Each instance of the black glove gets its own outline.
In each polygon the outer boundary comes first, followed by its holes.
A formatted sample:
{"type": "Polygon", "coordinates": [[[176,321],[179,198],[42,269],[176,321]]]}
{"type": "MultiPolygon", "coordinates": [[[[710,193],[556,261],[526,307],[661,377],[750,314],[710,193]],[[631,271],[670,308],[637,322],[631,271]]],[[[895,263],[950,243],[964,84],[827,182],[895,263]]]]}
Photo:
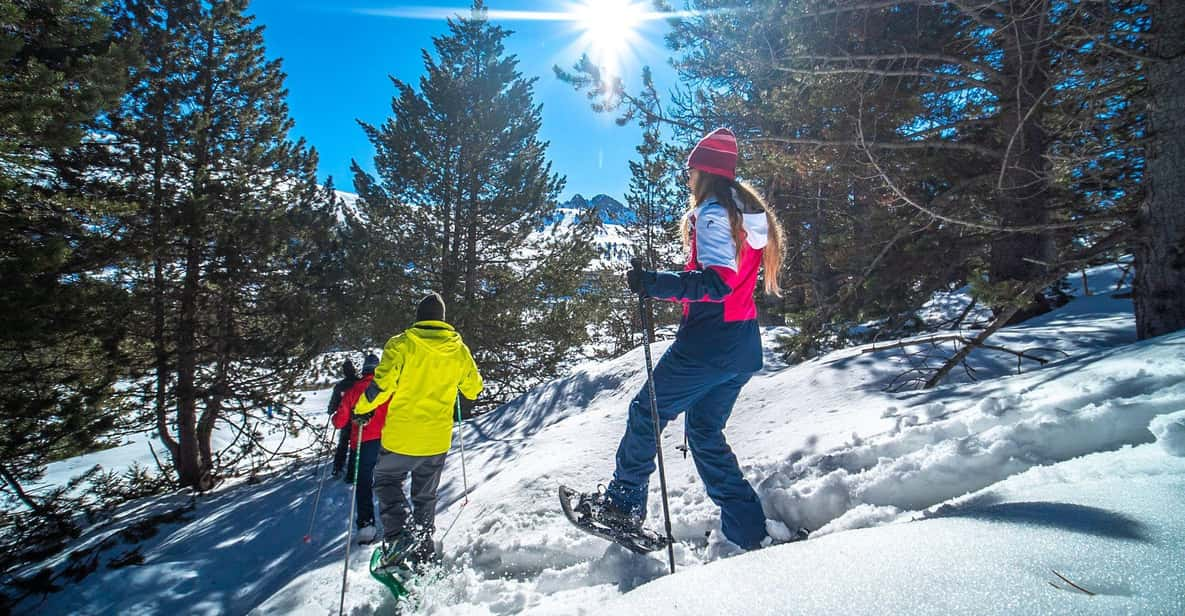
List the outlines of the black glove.
{"type": "Polygon", "coordinates": [[[647,296],[646,287],[646,283],[652,281],[655,277],[654,272],[647,271],[642,268],[642,261],[636,258],[631,261],[632,267],[626,274],[627,285],[631,292],[643,297],[647,296]]]}
{"type": "Polygon", "coordinates": [[[374,413],[367,413],[365,414],[352,414],[352,421],[354,425],[359,427],[367,425],[371,421],[373,417],[374,413]]]}
{"type": "Polygon", "coordinates": [[[460,414],[460,421],[467,421],[476,417],[483,413],[476,408],[476,401],[468,399],[464,396],[459,396],[460,414]]]}

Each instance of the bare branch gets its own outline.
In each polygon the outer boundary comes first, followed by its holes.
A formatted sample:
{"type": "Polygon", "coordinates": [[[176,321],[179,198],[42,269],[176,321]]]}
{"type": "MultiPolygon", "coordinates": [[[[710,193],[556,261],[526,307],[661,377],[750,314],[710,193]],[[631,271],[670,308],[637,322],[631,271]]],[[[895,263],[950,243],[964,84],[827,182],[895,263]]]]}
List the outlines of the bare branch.
{"type": "Polygon", "coordinates": [[[938,385],[953,368],[963,362],[970,353],[977,347],[989,348],[985,341],[1008,322],[1021,308],[1023,298],[1029,298],[1051,284],[1077,268],[1083,263],[1125,242],[1131,231],[1124,229],[1113,233],[1057,264],[1052,265],[1043,277],[1030,282],[1016,294],[1016,298],[999,313],[989,326],[972,339],[940,368],[926,383],[923,388],[928,389],[938,385]]]}
{"type": "Polygon", "coordinates": [[[872,75],[884,77],[906,77],[929,78],[940,80],[961,82],[974,87],[989,88],[992,84],[987,81],[963,75],[920,70],[906,70],[878,69],[870,67],[857,67],[822,69],[818,68],[804,69],[782,66],[773,66],[774,70],[794,74],[817,75],[856,74],[867,75],[872,75]]]}
{"type": "Polygon", "coordinates": [[[862,120],[858,119],[857,124],[858,141],[870,164],[876,171],[886,186],[899,199],[914,208],[936,219],[949,223],[990,232],[1005,233],[1024,233],[1060,229],[1078,229],[1096,225],[1100,226],[1114,224],[1115,220],[1111,217],[1096,219],[1086,219],[1065,223],[1045,223],[1037,225],[1011,226],[994,225],[953,218],[942,214],[932,209],[922,205],[905,194],[887,174],[869,149],[863,141],[862,120]]]}
{"type": "Polygon", "coordinates": [[[1041,365],[1046,365],[1051,359],[1030,354],[1035,351],[1048,351],[1052,353],[1060,353],[1068,357],[1068,353],[1055,349],[1048,349],[1040,348],[1034,349],[1016,350],[1001,346],[978,343],[960,334],[934,336],[921,340],[902,340],[886,346],[875,346],[861,350],[862,355],[894,349],[902,349],[927,344],[937,345],[943,342],[959,342],[966,346],[974,345],[984,348],[1014,355],[1020,359],[1026,359],[1036,362],[1041,365]]]}
{"type": "Polygon", "coordinates": [[[971,152],[995,159],[1002,157],[1002,152],[981,145],[959,142],[930,140],[922,141],[882,142],[877,141],[814,139],[808,138],[776,137],[756,137],[747,140],[751,143],[779,143],[793,145],[806,145],[824,147],[853,147],[863,149],[902,150],[955,150],[971,152]]]}
{"type": "Polygon", "coordinates": [[[0,464],[0,475],[14,490],[19,500],[20,500],[32,510],[39,515],[48,515],[48,510],[38,503],[29,495],[24,490],[13,474],[4,466],[0,464]]]}
{"type": "MultiPolygon", "coordinates": [[[[962,57],[929,53],[898,52],[896,53],[848,55],[842,56],[804,55],[795,55],[783,59],[788,62],[800,61],[805,62],[824,62],[833,64],[859,62],[879,63],[884,62],[890,63],[909,60],[922,61],[961,66],[969,71],[982,73],[987,76],[987,80],[975,80],[977,84],[983,84],[991,82],[1000,83],[1005,81],[998,71],[986,64],[977,63],[962,57]]],[[[933,73],[936,75],[952,77],[957,76],[944,73],[933,73]]]]}

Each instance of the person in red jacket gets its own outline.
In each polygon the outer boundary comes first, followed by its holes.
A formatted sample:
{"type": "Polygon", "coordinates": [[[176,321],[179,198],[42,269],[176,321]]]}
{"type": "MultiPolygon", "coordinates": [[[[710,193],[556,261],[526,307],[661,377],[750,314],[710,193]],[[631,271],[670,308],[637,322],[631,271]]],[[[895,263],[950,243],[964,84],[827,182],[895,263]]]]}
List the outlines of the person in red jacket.
{"type": "Polygon", "coordinates": [[[378,535],[374,520],[373,473],[380,449],[380,439],[387,411],[387,403],[376,408],[372,419],[364,424],[362,431],[362,443],[358,443],[358,426],[351,423],[354,406],[373,380],[375,370],[379,363],[379,358],[373,354],[367,354],[363,366],[363,377],[345,392],[333,418],[334,426],[339,429],[348,428],[350,435],[349,452],[345,478],[347,482],[357,480],[356,499],[356,518],[358,543],[372,543],[378,535]],[[354,467],[355,458],[360,461],[356,474],[354,467]]]}

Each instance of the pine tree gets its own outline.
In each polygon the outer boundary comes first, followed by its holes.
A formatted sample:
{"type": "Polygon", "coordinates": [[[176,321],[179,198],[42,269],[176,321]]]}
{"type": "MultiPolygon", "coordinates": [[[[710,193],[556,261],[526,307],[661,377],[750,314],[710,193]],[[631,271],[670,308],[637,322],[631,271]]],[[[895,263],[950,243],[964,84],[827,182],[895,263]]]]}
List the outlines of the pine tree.
{"type": "Polygon", "coordinates": [[[95,449],[120,418],[110,404],[122,357],[120,344],[128,330],[119,318],[127,302],[126,292],[111,280],[109,269],[124,256],[115,219],[127,206],[85,193],[61,162],[91,137],[97,115],[114,105],[124,88],[134,56],[114,41],[101,1],[0,3],[0,281],[0,449],[0,470],[5,492],[28,507],[32,515],[9,512],[0,517],[0,565],[8,571],[12,562],[40,549],[54,550],[52,542],[71,530],[72,504],[60,501],[63,491],[33,494],[22,485],[41,476],[46,463],[95,449]]]}
{"type": "Polygon", "coordinates": [[[1069,268],[1113,255],[1127,237],[1142,190],[1141,116],[1139,107],[1140,41],[1145,40],[1147,6],[1138,2],[1071,2],[1036,0],[987,4],[808,0],[706,0],[692,3],[693,15],[676,21],[667,40],[685,87],[665,110],[651,111],[646,95],[632,96],[618,83],[605,84],[593,68],[578,65],[574,84],[610,98],[593,106],[601,110],[624,106],[623,116],[653,115],[688,138],[718,124],[733,127],[744,143],[741,174],[757,180],[782,217],[790,248],[783,280],[787,293],[780,309],[792,314],[805,335],[847,331],[852,320],[902,316],[935,291],[982,273],[990,283],[977,287],[998,313],[1018,320],[1050,307],[1040,289],[1069,268]]]}
{"type": "Polygon", "coordinates": [[[534,80],[521,77],[515,56],[506,55],[503,42],[510,32],[487,21],[483,3],[475,2],[470,17],[448,20],[448,34],[434,39],[434,55],[424,51],[425,72],[418,89],[396,79],[391,118],[380,126],[362,125],[375,148],[376,179],[354,165],[355,187],[362,201],[355,225],[365,232],[363,258],[371,264],[365,301],[374,318],[373,340],[380,342],[411,323],[415,301],[428,291],[439,291],[447,303],[449,321],[462,332],[490,386],[486,396],[493,403],[555,373],[569,349],[587,337],[580,326],[583,308],[576,296],[592,253],[587,226],[577,227],[574,235],[550,236],[541,232],[556,211],[556,198],[564,183],[546,159],[547,143],[538,140],[542,108],[533,102],[534,80]]]}
{"type": "Polygon", "coordinates": [[[681,176],[682,165],[677,161],[681,152],[676,148],[664,142],[657,121],[643,120],[642,142],[635,148],[640,158],[629,162],[631,175],[625,203],[633,214],[633,219],[627,226],[627,231],[638,250],[638,254],[649,267],[660,269],[680,268],[679,222],[686,208],[687,199],[685,182],[681,176]]]}
{"type": "Polygon", "coordinates": [[[266,59],[261,30],[245,12],[247,2],[236,0],[198,4],[173,0],[130,0],[121,7],[119,26],[124,36],[141,42],[145,61],[121,107],[109,115],[106,128],[117,147],[110,148],[107,176],[119,178],[120,188],[146,207],[127,223],[143,249],[121,273],[135,294],[136,368],[144,377],[134,394],[151,403],[149,417],[171,457],[182,485],[209,488],[227,453],[214,450],[211,438],[218,423],[239,431],[251,450],[256,436],[251,420],[265,407],[290,401],[295,380],[330,339],[330,329],[324,322],[332,291],[324,288],[333,256],[331,204],[315,183],[316,154],[287,136],[293,122],[288,115],[279,61],[266,59]]]}
{"type": "MultiPolygon", "coordinates": [[[[625,227],[635,246],[636,254],[650,270],[682,270],[684,258],[679,228],[688,200],[686,182],[682,173],[681,150],[663,141],[658,123],[644,118],[641,122],[643,129],[642,142],[635,148],[640,158],[629,162],[631,177],[625,202],[633,214],[633,221],[625,227]]],[[[677,323],[681,317],[683,307],[678,303],[654,302],[654,316],[649,321],[651,328],[649,335],[654,338],[656,328],[677,323]]],[[[625,309],[633,313],[638,312],[632,295],[625,309]]],[[[632,343],[627,342],[626,348],[633,347],[632,343]]]]}

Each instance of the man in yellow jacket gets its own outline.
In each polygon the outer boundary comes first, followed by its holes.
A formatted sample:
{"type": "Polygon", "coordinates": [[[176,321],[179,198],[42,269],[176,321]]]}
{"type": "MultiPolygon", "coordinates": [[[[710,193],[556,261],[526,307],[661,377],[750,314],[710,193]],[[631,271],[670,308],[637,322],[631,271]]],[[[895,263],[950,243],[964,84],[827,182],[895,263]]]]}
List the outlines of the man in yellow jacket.
{"type": "Polygon", "coordinates": [[[420,301],[413,326],[387,341],[372,382],[355,407],[356,420],[362,421],[385,402],[389,402],[381,439],[382,447],[373,473],[374,489],[379,501],[380,517],[384,528],[383,567],[390,567],[423,562],[434,557],[433,533],[437,495],[441,474],[451,442],[459,392],[469,401],[475,400],[484,386],[470,351],[454,328],[445,321],[445,305],[439,294],[433,293],[420,301]],[[409,505],[404,493],[404,484],[410,474],[412,524],[408,524],[409,505]]]}

